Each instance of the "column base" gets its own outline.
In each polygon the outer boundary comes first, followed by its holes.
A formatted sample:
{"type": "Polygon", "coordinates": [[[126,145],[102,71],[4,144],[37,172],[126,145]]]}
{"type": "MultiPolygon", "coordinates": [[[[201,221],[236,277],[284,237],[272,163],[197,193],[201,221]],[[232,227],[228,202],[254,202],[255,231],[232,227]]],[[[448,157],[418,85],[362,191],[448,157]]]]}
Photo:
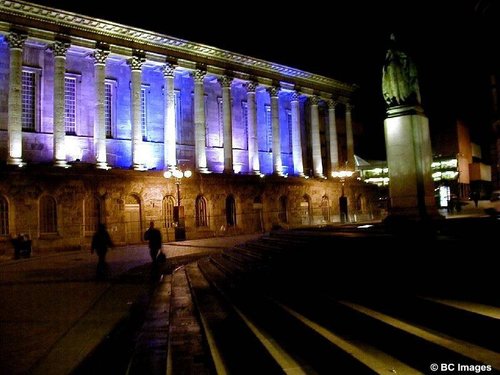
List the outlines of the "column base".
{"type": "Polygon", "coordinates": [[[67,162],[66,160],[55,160],[54,162],[54,166],[62,168],[69,168],[70,166],[67,162]]]}
{"type": "Polygon", "coordinates": [[[209,171],[207,167],[199,167],[198,170],[199,173],[205,174],[209,174],[212,172],[210,171],[209,171]]]}
{"type": "Polygon", "coordinates": [[[22,161],[22,158],[15,158],[9,157],[7,161],[7,165],[17,165],[18,167],[22,167],[26,165],[26,163],[22,161]]]}
{"type": "Polygon", "coordinates": [[[230,175],[234,174],[234,170],[232,169],[224,169],[223,173],[226,174],[232,174],[230,175]]]}
{"type": "Polygon", "coordinates": [[[133,167],[134,170],[141,171],[146,171],[147,169],[145,165],[141,164],[134,164],[133,167]]]}
{"type": "Polygon", "coordinates": [[[96,168],[99,169],[101,169],[108,170],[112,168],[106,163],[108,162],[97,162],[96,164],[96,168]]]}

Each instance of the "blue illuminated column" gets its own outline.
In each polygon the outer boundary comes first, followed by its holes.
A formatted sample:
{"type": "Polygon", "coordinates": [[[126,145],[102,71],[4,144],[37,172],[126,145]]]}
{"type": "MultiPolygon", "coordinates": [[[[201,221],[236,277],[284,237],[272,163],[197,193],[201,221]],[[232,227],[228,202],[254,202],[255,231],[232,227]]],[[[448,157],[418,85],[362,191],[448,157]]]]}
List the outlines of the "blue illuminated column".
{"type": "Polygon", "coordinates": [[[142,74],[142,66],[145,61],[145,58],[140,56],[134,56],[127,61],[131,69],[131,115],[132,137],[132,158],[133,168],[136,170],[141,170],[145,169],[143,162],[141,153],[142,149],[142,138],[141,115],[141,96],[142,74]]]}
{"type": "Polygon", "coordinates": [[[272,144],[273,166],[273,173],[277,175],[283,175],[282,169],[281,148],[280,130],[279,115],[279,97],[280,87],[274,86],[267,89],[270,95],[271,109],[272,131],[272,144]]]}
{"type": "Polygon", "coordinates": [[[222,93],[223,119],[223,137],[224,159],[224,173],[232,174],[234,172],[233,167],[232,129],[231,102],[231,84],[233,79],[227,76],[223,76],[217,80],[221,83],[222,93]]]}
{"type": "Polygon", "coordinates": [[[22,157],[22,56],[23,48],[27,35],[13,32],[10,32],[6,38],[10,49],[9,85],[8,108],[8,127],[9,151],[8,164],[21,166],[23,164],[22,157]]]}
{"type": "Polygon", "coordinates": [[[96,49],[94,53],[94,64],[95,84],[96,100],[94,126],[94,144],[97,168],[103,169],[107,169],[106,138],[105,109],[105,68],[106,60],[110,52],[108,50],[100,49],[96,49]]]}
{"type": "Polygon", "coordinates": [[[324,178],[322,161],[321,152],[320,133],[319,128],[319,110],[318,112],[319,97],[315,96],[310,97],[311,111],[311,135],[313,168],[313,172],[315,177],[324,178]]]}
{"type": "Polygon", "coordinates": [[[300,112],[299,99],[300,95],[296,91],[291,93],[291,112],[292,134],[292,154],[293,158],[294,170],[295,174],[302,177],[304,176],[304,171],[302,155],[302,147],[300,127],[300,112]]]}
{"type": "Polygon", "coordinates": [[[206,121],[204,103],[204,79],[207,72],[197,68],[193,73],[194,83],[194,109],[195,131],[195,163],[197,170],[201,173],[208,173],[206,152],[205,147],[206,139],[206,131],[205,127],[206,121]]]}
{"type": "Polygon", "coordinates": [[[339,168],[338,142],[337,133],[335,112],[335,108],[337,103],[333,100],[328,100],[327,105],[328,105],[329,121],[329,134],[330,156],[330,165],[331,167],[330,174],[339,168]]]}
{"type": "Polygon", "coordinates": [[[175,101],[174,82],[175,66],[167,62],[163,68],[165,93],[164,95],[165,101],[164,136],[164,163],[165,169],[172,170],[176,169],[176,116],[175,101]]]}
{"type": "Polygon", "coordinates": [[[67,167],[66,158],[65,135],[66,137],[65,126],[65,81],[66,59],[66,53],[70,46],[69,43],[58,41],[56,41],[52,46],[54,57],[54,96],[53,100],[54,108],[53,118],[54,126],[53,130],[54,152],[54,166],[67,167]]]}
{"type": "Polygon", "coordinates": [[[346,133],[347,155],[347,167],[353,170],[356,168],[354,156],[354,142],[353,138],[352,119],[351,112],[353,107],[350,103],[346,103],[346,108],[345,120],[346,126],[346,133]]]}
{"type": "Polygon", "coordinates": [[[256,89],[258,83],[254,81],[251,81],[246,83],[247,93],[247,104],[248,138],[248,146],[249,168],[250,172],[254,174],[260,174],[260,166],[258,150],[257,123],[256,89]]]}

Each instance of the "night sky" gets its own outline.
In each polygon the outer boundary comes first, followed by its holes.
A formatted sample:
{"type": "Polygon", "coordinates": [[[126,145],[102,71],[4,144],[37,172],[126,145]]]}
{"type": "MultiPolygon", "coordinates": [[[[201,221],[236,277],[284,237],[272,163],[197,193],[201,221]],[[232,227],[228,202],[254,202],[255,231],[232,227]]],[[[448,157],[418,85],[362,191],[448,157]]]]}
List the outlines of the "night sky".
{"type": "Polygon", "coordinates": [[[377,158],[385,159],[383,124],[385,108],[381,92],[381,72],[389,36],[393,32],[416,62],[419,73],[423,106],[429,118],[432,134],[450,128],[457,117],[469,121],[473,137],[481,144],[486,140],[489,119],[488,74],[494,66],[500,66],[500,34],[495,27],[500,15],[500,7],[492,0],[422,1],[381,1],[351,0],[330,2],[328,10],[321,2],[303,2],[297,6],[290,6],[288,2],[254,0],[225,5],[218,2],[206,2],[203,6],[188,2],[166,2],[163,6],[167,11],[160,11],[156,2],[134,2],[145,6],[134,7],[122,3],[114,7],[110,1],[105,6],[111,10],[100,9],[101,1],[34,0],[34,2],[166,34],[171,36],[202,43],[358,84],[359,88],[355,98],[356,109],[352,116],[364,125],[364,133],[356,145],[356,153],[367,159],[377,158]]]}

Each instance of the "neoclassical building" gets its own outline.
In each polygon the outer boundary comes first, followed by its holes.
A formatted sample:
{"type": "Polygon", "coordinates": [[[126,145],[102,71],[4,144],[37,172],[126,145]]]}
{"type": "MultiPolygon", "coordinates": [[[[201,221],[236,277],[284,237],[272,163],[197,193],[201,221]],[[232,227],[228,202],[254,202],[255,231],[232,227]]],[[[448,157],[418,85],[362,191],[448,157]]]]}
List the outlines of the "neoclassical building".
{"type": "MultiPolygon", "coordinates": [[[[354,86],[336,80],[277,64],[139,29],[25,2],[0,0],[0,242],[17,233],[28,233],[40,250],[83,246],[99,221],[107,223],[117,243],[138,243],[148,220],[160,221],[167,237],[172,224],[173,207],[178,204],[177,186],[181,188],[188,238],[219,234],[225,230],[244,232],[269,229],[274,224],[313,224],[338,220],[338,200],[341,182],[332,180],[331,172],[340,166],[354,168],[354,140],[350,101],[354,86]],[[193,177],[179,186],[163,177],[163,171],[193,170],[193,177]]],[[[352,182],[347,189],[351,205],[359,215],[370,213],[370,189],[360,183],[352,182]]]]}

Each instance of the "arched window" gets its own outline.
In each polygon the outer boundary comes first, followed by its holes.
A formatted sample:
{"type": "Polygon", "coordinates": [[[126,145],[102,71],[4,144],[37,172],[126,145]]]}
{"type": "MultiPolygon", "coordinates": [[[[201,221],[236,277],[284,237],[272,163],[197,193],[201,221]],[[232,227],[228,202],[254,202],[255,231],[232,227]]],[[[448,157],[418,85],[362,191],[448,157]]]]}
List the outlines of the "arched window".
{"type": "Polygon", "coordinates": [[[85,216],[84,215],[85,223],[85,232],[92,233],[96,231],[98,226],[101,222],[101,205],[99,199],[95,197],[91,197],[85,200],[84,212],[85,216]]]}
{"type": "Polygon", "coordinates": [[[227,225],[230,226],[235,226],[236,224],[236,211],[235,200],[233,195],[229,195],[226,199],[226,217],[227,225]]]}
{"type": "Polygon", "coordinates": [[[42,234],[50,234],[57,233],[57,211],[56,202],[54,198],[46,195],[41,197],[40,200],[39,212],[40,232],[42,234]]]}
{"type": "Polygon", "coordinates": [[[285,196],[281,196],[279,199],[279,204],[278,219],[280,222],[287,223],[288,221],[288,211],[287,213],[288,205],[288,198],[285,196]]]}
{"type": "Polygon", "coordinates": [[[4,236],[9,234],[9,218],[8,203],[5,197],[1,196],[0,197],[0,235],[4,236]]]}
{"type": "Polygon", "coordinates": [[[173,227],[174,221],[174,212],[175,200],[173,196],[169,195],[164,197],[163,202],[163,214],[164,226],[168,228],[173,227]]]}
{"type": "Polygon", "coordinates": [[[325,222],[329,222],[330,220],[330,208],[329,199],[325,194],[322,198],[321,203],[321,207],[322,217],[325,222]]]}
{"type": "Polygon", "coordinates": [[[208,221],[207,204],[206,199],[202,196],[201,195],[196,198],[195,206],[196,214],[196,226],[199,227],[204,227],[208,226],[208,221]]]}

